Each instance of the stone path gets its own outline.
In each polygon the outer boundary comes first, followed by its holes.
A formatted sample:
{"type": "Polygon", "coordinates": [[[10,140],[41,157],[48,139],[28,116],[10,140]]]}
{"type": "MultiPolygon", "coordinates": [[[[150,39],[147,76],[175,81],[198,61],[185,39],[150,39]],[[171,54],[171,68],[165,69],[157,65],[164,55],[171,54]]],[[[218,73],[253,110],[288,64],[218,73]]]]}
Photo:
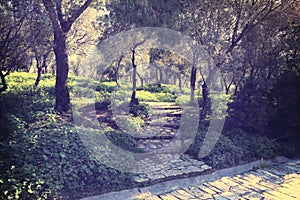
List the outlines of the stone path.
{"type": "Polygon", "coordinates": [[[268,162],[259,161],[227,169],[220,170],[209,174],[193,177],[169,181],[146,187],[110,193],[88,198],[86,200],[106,199],[123,200],[129,199],[158,200],[170,200],[201,199],[220,199],[224,200],[233,199],[270,199],[295,200],[300,199],[300,159],[290,160],[284,163],[276,161],[268,162]]]}
{"type": "Polygon", "coordinates": [[[134,171],[138,174],[134,176],[134,180],[139,183],[151,181],[153,183],[169,180],[176,178],[198,175],[206,171],[211,169],[211,167],[207,165],[202,161],[194,159],[186,155],[181,156],[178,152],[180,148],[184,148],[185,142],[188,147],[190,141],[182,141],[179,136],[179,130],[178,130],[181,118],[181,108],[173,103],[156,103],[150,104],[152,112],[151,120],[146,125],[139,136],[138,147],[144,150],[144,152],[152,152],[154,157],[148,157],[136,163],[137,168],[134,171]]]}
{"type": "Polygon", "coordinates": [[[206,171],[212,169],[211,167],[207,165],[202,161],[197,160],[185,155],[182,156],[178,154],[157,154],[155,159],[151,160],[149,157],[135,165],[140,167],[134,170],[137,174],[134,176],[134,180],[139,183],[148,182],[146,181],[151,181],[152,184],[155,183],[173,179],[178,178],[193,176],[201,174],[206,171]]]}
{"type": "Polygon", "coordinates": [[[181,108],[173,103],[169,103],[163,102],[164,103],[155,102],[155,104],[150,104],[152,113],[151,119],[145,126],[141,132],[138,142],[138,147],[141,148],[147,152],[151,152],[152,151],[160,148],[169,146],[169,144],[175,137],[176,131],[179,127],[181,114],[181,108]]]}

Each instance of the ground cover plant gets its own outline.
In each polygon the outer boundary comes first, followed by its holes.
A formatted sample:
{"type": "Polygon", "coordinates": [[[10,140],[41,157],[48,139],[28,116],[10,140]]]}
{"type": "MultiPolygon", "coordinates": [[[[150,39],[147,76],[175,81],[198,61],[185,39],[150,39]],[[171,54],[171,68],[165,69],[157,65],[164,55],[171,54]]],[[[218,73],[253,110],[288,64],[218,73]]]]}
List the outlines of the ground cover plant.
{"type": "MultiPolygon", "coordinates": [[[[33,86],[35,75],[28,73],[18,72],[10,75],[8,79],[9,89],[1,95],[1,119],[3,123],[1,127],[1,142],[0,163],[1,167],[0,180],[1,196],[6,199],[58,199],[62,198],[69,199],[77,199],[106,192],[136,187],[137,183],[133,181],[131,173],[127,173],[113,169],[103,164],[93,157],[85,147],[80,138],[79,131],[94,135],[100,125],[112,143],[123,149],[134,152],[144,152],[136,146],[137,144],[136,138],[130,135],[130,132],[139,130],[151,115],[151,110],[145,97],[145,103],[141,100],[139,105],[128,109],[132,109],[129,115],[120,115],[121,121],[125,127],[124,131],[118,130],[118,126],[110,126],[108,119],[111,113],[113,98],[116,97],[115,106],[120,106],[129,101],[128,94],[130,95],[130,85],[125,83],[123,87],[127,88],[120,91],[114,82],[107,81],[99,82],[86,78],[70,77],[71,94],[77,97],[72,101],[75,105],[80,107],[79,111],[90,108],[105,113],[108,118],[103,121],[97,122],[92,121],[88,116],[82,116],[82,127],[78,129],[74,125],[71,112],[60,116],[53,108],[54,104],[54,83],[55,77],[51,75],[44,75],[38,88],[33,86]]],[[[251,135],[239,128],[231,129],[227,127],[223,132],[214,149],[203,160],[215,169],[228,167],[259,159],[269,159],[282,154],[290,156],[295,155],[295,149],[292,144],[287,145],[282,141],[273,139],[264,135],[259,134],[251,135]]],[[[187,95],[183,93],[171,101],[181,106],[189,107],[187,95]]],[[[208,123],[204,123],[204,128],[200,126],[197,137],[203,139],[206,133],[205,128],[208,123]]],[[[145,92],[157,99],[159,92],[140,89],[139,92],[145,92]]],[[[166,85],[164,89],[168,94],[172,94],[166,85]]],[[[213,95],[209,97],[219,99],[220,95],[213,95]]],[[[201,93],[197,98],[201,105],[201,93]]],[[[201,142],[195,145],[201,146],[201,142]]]]}

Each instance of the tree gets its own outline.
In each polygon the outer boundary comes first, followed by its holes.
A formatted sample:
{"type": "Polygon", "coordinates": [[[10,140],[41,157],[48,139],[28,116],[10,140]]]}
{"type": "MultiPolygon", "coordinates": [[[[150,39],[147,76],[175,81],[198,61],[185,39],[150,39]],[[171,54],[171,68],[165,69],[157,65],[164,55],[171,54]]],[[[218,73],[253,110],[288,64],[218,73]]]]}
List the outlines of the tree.
{"type": "Polygon", "coordinates": [[[136,90],[137,74],[137,66],[135,62],[135,60],[136,48],[141,45],[147,40],[145,38],[143,41],[136,43],[133,47],[131,51],[132,55],[131,62],[132,60],[132,67],[133,71],[132,80],[132,94],[130,102],[132,105],[137,104],[138,104],[138,101],[136,97],[136,90]]]}
{"type": "Polygon", "coordinates": [[[34,5],[33,10],[28,16],[28,17],[30,21],[31,22],[29,26],[31,34],[32,39],[31,40],[31,50],[33,54],[33,59],[35,60],[35,64],[37,71],[37,76],[36,80],[34,84],[37,87],[40,81],[42,74],[42,73],[46,73],[48,64],[51,59],[51,54],[53,50],[52,39],[53,41],[53,36],[51,27],[51,23],[46,13],[45,12],[45,8],[40,4],[38,3],[34,5]]]}
{"type": "MultiPolygon", "coordinates": [[[[208,53],[215,63],[216,68],[212,68],[209,64],[205,75],[200,67],[200,73],[202,81],[202,94],[203,102],[200,116],[203,123],[209,110],[209,91],[211,82],[217,69],[225,73],[231,74],[233,71],[233,75],[225,77],[223,73],[223,80],[226,81],[231,77],[230,83],[224,82],[229,93],[230,88],[234,83],[239,84],[247,73],[245,70],[245,63],[244,56],[248,53],[242,45],[250,34],[259,34],[254,29],[262,27],[268,28],[264,23],[268,18],[283,14],[295,1],[278,1],[276,0],[266,1],[211,1],[201,0],[203,1],[185,1],[182,8],[182,25],[180,30],[183,30],[198,42],[208,53]]],[[[193,143],[187,152],[192,155],[197,157],[200,147],[196,137],[193,143]]],[[[191,76],[191,87],[194,86],[192,81],[195,77],[194,72],[191,76]]]]}
{"type": "Polygon", "coordinates": [[[0,93],[4,91],[8,88],[5,78],[11,72],[21,68],[26,69],[27,72],[29,68],[29,60],[28,51],[32,44],[30,41],[33,37],[29,29],[30,19],[29,21],[28,16],[32,11],[29,5],[24,2],[21,3],[17,1],[7,1],[5,2],[1,2],[0,7],[0,21],[1,19],[0,28],[1,33],[0,36],[0,77],[2,86],[0,89],[0,93]]]}
{"type": "Polygon", "coordinates": [[[64,2],[61,0],[53,1],[55,0],[43,0],[43,3],[46,9],[52,24],[54,36],[54,50],[56,61],[56,77],[55,92],[56,98],[55,109],[60,112],[65,112],[69,111],[70,107],[70,98],[68,88],[68,74],[69,70],[67,50],[67,35],[71,28],[74,23],[80,16],[88,7],[92,2],[92,0],[87,0],[81,5],[71,2],[73,1],[64,2]],[[69,9],[67,13],[67,8],[69,9]]]}

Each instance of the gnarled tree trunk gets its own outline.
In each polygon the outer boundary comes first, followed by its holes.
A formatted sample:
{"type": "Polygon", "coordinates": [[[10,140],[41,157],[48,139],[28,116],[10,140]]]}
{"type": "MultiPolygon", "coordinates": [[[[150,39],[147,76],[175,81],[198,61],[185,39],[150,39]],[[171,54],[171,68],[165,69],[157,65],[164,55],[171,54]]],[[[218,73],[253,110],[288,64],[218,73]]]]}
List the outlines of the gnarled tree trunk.
{"type": "Polygon", "coordinates": [[[65,16],[62,13],[62,0],[55,1],[51,0],[43,0],[43,3],[47,11],[53,27],[54,33],[54,51],[56,59],[56,79],[55,90],[56,98],[55,109],[60,112],[65,112],[69,111],[70,107],[70,98],[68,88],[68,76],[69,68],[68,64],[67,45],[67,35],[73,24],[87,8],[91,4],[92,0],[86,0],[84,4],[77,10],[73,13],[69,13],[65,16]],[[69,16],[68,18],[64,17],[69,16]]]}

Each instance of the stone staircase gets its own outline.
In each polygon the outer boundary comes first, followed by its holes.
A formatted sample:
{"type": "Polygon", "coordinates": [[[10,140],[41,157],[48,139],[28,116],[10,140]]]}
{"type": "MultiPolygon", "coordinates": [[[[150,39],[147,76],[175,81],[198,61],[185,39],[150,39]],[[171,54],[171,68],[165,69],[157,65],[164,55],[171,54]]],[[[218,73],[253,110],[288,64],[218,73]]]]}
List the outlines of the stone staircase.
{"type": "Polygon", "coordinates": [[[148,182],[155,183],[182,177],[186,177],[194,175],[199,175],[212,168],[201,161],[186,155],[182,155],[178,153],[178,149],[183,147],[187,141],[183,141],[178,136],[182,109],[173,103],[163,103],[150,104],[152,112],[151,120],[146,124],[138,139],[138,147],[144,150],[144,152],[153,153],[152,159],[148,157],[140,161],[136,164],[137,168],[134,170],[136,174],[134,178],[136,182],[141,183],[148,182]]]}
{"type": "Polygon", "coordinates": [[[139,136],[138,143],[138,147],[148,152],[164,147],[168,146],[171,141],[175,138],[176,131],[179,127],[181,115],[181,108],[173,103],[167,103],[159,103],[151,104],[151,108],[152,114],[151,118],[146,124],[139,136]]]}

